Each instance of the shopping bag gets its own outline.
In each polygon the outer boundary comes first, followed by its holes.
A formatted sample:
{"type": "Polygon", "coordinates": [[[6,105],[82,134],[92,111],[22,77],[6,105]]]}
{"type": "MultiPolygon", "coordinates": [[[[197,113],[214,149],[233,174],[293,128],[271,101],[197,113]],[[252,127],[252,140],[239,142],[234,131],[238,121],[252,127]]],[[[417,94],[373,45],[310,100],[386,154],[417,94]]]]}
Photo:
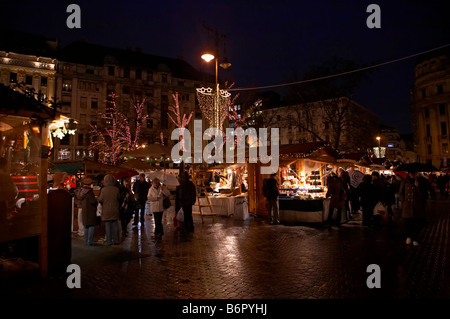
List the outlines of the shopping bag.
{"type": "Polygon", "coordinates": [[[183,208],[180,208],[180,209],[177,213],[176,219],[180,222],[184,222],[184,213],[183,208]]]}
{"type": "Polygon", "coordinates": [[[377,216],[378,215],[382,215],[387,214],[387,208],[382,202],[378,202],[375,206],[373,211],[373,215],[377,216]]]}
{"type": "Polygon", "coordinates": [[[99,217],[102,215],[102,205],[103,204],[99,203],[98,202],[96,214],[98,218],[99,217]]]}

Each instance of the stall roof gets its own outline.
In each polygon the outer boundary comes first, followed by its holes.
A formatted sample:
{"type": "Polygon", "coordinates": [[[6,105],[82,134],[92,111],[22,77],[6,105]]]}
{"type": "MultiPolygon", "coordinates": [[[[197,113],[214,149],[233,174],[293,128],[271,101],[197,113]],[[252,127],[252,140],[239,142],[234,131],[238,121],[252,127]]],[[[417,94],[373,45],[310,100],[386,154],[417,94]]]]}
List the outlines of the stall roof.
{"type": "Polygon", "coordinates": [[[337,159],[342,158],[341,154],[334,148],[326,142],[311,142],[307,143],[288,144],[280,145],[279,150],[280,157],[283,158],[289,157],[290,158],[308,158],[314,160],[334,163],[337,159]]]}
{"type": "Polygon", "coordinates": [[[0,114],[4,115],[19,116],[28,118],[33,119],[38,119],[47,120],[54,119],[57,113],[55,109],[42,104],[35,99],[12,89],[10,87],[0,84],[0,114]]]}
{"type": "Polygon", "coordinates": [[[54,165],[51,171],[52,173],[57,172],[66,172],[69,174],[73,175],[81,171],[87,176],[94,176],[104,174],[113,174],[116,178],[120,178],[126,176],[134,176],[139,174],[139,173],[131,169],[109,165],[90,160],[77,160],[73,161],[54,162],[53,165],[54,165]]]}

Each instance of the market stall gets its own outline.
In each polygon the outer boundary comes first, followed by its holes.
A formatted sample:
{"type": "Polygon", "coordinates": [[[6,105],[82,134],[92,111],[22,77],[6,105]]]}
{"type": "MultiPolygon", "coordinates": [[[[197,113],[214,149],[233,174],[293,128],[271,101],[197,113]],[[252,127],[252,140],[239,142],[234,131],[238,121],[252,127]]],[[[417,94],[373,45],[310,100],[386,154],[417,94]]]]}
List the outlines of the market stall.
{"type": "Polygon", "coordinates": [[[336,160],[341,156],[337,151],[327,144],[318,142],[319,143],[308,143],[288,145],[280,147],[280,167],[278,176],[280,187],[279,207],[280,217],[280,221],[285,223],[308,222],[322,222],[326,219],[328,211],[329,199],[326,198],[327,188],[326,184],[329,173],[336,168],[336,160]]]}
{"type": "Polygon", "coordinates": [[[52,122],[56,120],[59,115],[55,109],[19,92],[0,84],[0,156],[6,163],[6,167],[2,167],[2,173],[11,178],[17,190],[16,196],[3,200],[0,216],[0,243],[4,243],[3,247],[14,245],[27,245],[27,252],[36,258],[42,275],[46,277],[48,270],[48,245],[47,178],[48,156],[51,143],[49,129],[52,122]]]}
{"type": "MultiPolygon", "coordinates": [[[[244,220],[248,218],[249,214],[248,203],[248,197],[247,168],[247,164],[237,164],[227,165],[221,164],[204,171],[200,171],[194,172],[194,176],[193,181],[196,185],[199,191],[207,192],[204,195],[208,196],[208,201],[211,206],[211,210],[215,214],[229,217],[232,216],[236,219],[240,219],[244,220]]],[[[200,212],[199,199],[197,201],[193,208],[194,212],[200,212]]]]}

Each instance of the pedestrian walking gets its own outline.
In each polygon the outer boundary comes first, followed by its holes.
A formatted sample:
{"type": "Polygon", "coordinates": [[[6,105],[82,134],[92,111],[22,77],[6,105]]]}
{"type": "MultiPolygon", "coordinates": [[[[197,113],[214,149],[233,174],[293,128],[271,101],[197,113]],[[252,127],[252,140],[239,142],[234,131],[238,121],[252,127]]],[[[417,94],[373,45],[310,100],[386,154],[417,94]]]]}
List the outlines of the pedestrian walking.
{"type": "Polygon", "coordinates": [[[164,184],[163,186],[158,178],[154,178],[152,181],[152,185],[149,190],[147,198],[150,203],[150,208],[154,217],[155,227],[153,239],[161,239],[164,234],[164,230],[162,222],[163,215],[164,209],[163,204],[164,196],[170,196],[170,192],[164,184]]]}
{"type": "Polygon", "coordinates": [[[326,194],[326,198],[330,198],[329,205],[329,209],[328,213],[327,222],[328,226],[335,229],[339,229],[341,225],[342,212],[345,208],[346,193],[344,189],[343,184],[336,174],[333,174],[328,177],[327,181],[327,185],[328,189],[326,194]],[[338,211],[336,219],[333,218],[334,210],[338,211]]]}
{"type": "Polygon", "coordinates": [[[81,187],[76,189],[75,193],[80,203],[82,210],[82,221],[84,228],[84,238],[86,246],[91,246],[95,244],[94,241],[94,236],[95,226],[98,226],[96,211],[97,213],[97,205],[98,203],[96,199],[92,187],[91,189],[92,182],[93,182],[91,178],[83,178],[81,187]]]}
{"type": "Polygon", "coordinates": [[[103,182],[103,186],[98,197],[98,201],[102,204],[102,212],[101,217],[103,222],[105,226],[106,240],[107,245],[119,245],[119,228],[118,224],[119,216],[119,206],[120,194],[119,189],[116,185],[116,181],[113,175],[107,174],[104,178],[103,182]]]}
{"type": "Polygon", "coordinates": [[[278,201],[279,195],[279,185],[276,179],[276,174],[272,173],[270,177],[263,180],[263,195],[266,199],[266,206],[268,210],[269,216],[269,220],[270,224],[280,224],[279,211],[279,205],[278,201]]]}
{"type": "Polygon", "coordinates": [[[427,195],[424,194],[425,189],[414,172],[408,172],[407,177],[403,180],[399,191],[399,195],[402,205],[401,217],[405,221],[406,231],[406,244],[412,244],[415,246],[419,246],[418,239],[422,227],[423,227],[426,215],[425,208],[426,200],[423,198],[427,195]]]}
{"type": "Polygon", "coordinates": [[[377,201],[375,189],[372,183],[372,179],[371,175],[366,174],[363,178],[362,182],[359,185],[357,189],[359,200],[361,204],[362,214],[363,215],[362,220],[362,225],[364,226],[371,227],[373,222],[373,211],[377,201]]]}
{"type": "Polygon", "coordinates": [[[123,236],[126,236],[128,233],[127,227],[133,217],[133,214],[135,210],[135,202],[134,195],[131,188],[131,182],[129,177],[124,177],[121,184],[119,189],[120,191],[120,197],[119,206],[120,204],[119,214],[123,236]]]}
{"type": "Polygon", "coordinates": [[[178,178],[180,184],[181,185],[177,186],[177,191],[175,203],[175,207],[176,213],[182,208],[184,213],[184,221],[180,223],[180,229],[183,235],[194,232],[194,226],[192,212],[192,207],[195,203],[197,199],[196,188],[194,184],[190,179],[188,172],[184,171],[178,178]]]}
{"type": "Polygon", "coordinates": [[[151,185],[147,181],[144,173],[139,174],[139,180],[135,182],[132,189],[136,200],[135,214],[134,218],[133,227],[137,227],[139,222],[141,222],[141,226],[143,226],[145,221],[145,209],[149,190],[151,185]]]}

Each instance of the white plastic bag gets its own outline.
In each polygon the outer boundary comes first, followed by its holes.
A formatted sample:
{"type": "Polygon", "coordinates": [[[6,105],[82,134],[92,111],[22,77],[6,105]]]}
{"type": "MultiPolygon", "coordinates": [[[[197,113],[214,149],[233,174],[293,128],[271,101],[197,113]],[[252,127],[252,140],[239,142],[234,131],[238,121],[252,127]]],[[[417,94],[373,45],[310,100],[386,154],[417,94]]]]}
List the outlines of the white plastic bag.
{"type": "Polygon", "coordinates": [[[177,213],[176,219],[181,222],[184,222],[184,213],[183,208],[180,208],[180,209],[177,213]]]}
{"type": "Polygon", "coordinates": [[[102,204],[100,203],[98,203],[97,208],[96,214],[99,218],[102,214],[102,204]]]}
{"type": "Polygon", "coordinates": [[[385,205],[381,202],[378,202],[375,206],[373,211],[373,215],[382,215],[386,213],[387,213],[387,209],[385,205]]]}

